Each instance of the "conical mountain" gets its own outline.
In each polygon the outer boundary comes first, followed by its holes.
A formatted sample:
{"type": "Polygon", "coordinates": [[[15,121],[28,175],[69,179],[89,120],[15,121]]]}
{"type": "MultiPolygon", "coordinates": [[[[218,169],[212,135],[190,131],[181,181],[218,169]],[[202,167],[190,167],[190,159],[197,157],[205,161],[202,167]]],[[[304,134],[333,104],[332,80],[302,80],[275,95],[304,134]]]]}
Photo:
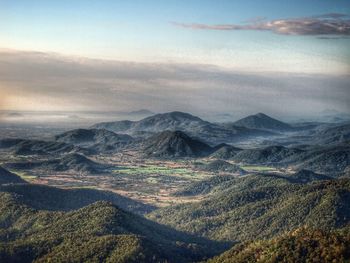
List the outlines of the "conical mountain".
{"type": "Polygon", "coordinates": [[[259,113],[257,114],[248,116],[239,120],[233,123],[235,124],[233,125],[240,126],[252,129],[259,129],[277,131],[287,131],[292,130],[292,127],[288,124],[273,118],[263,113],[259,113]]]}
{"type": "Polygon", "coordinates": [[[143,150],[146,156],[157,157],[163,157],[167,158],[174,157],[195,157],[204,156],[210,154],[213,150],[213,148],[203,142],[199,140],[194,139],[190,137],[182,131],[164,131],[149,138],[146,142],[143,150]]]}

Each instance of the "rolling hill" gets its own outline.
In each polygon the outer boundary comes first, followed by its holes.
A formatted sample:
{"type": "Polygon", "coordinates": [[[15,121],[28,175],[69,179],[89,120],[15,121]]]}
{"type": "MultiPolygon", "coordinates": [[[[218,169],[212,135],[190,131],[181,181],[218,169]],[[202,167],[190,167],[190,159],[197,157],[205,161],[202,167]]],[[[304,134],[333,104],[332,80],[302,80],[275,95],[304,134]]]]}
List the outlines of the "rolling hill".
{"type": "Polygon", "coordinates": [[[314,139],[312,140],[314,144],[325,145],[332,145],[348,143],[349,145],[350,139],[350,124],[341,124],[343,125],[338,125],[334,127],[330,127],[319,131],[314,135],[314,139]]]}
{"type": "Polygon", "coordinates": [[[93,161],[81,154],[74,153],[72,154],[67,154],[60,158],[41,161],[32,161],[34,162],[29,161],[8,163],[5,164],[5,167],[12,169],[19,169],[17,170],[26,169],[40,169],[53,171],[58,172],[73,170],[74,171],[84,173],[98,173],[108,166],[100,164],[93,161]]]}
{"type": "MultiPolygon", "coordinates": [[[[180,230],[218,240],[241,241],[264,238],[270,238],[305,225],[327,230],[343,227],[350,223],[350,179],[339,179],[327,181],[318,181],[308,184],[292,182],[286,178],[270,175],[253,175],[239,178],[217,181],[212,181],[213,185],[207,184],[206,192],[212,194],[206,199],[196,203],[178,205],[157,210],[150,214],[149,218],[176,228],[180,230]]],[[[197,189],[202,190],[204,185],[197,185],[197,189]]]]}
{"type": "Polygon", "coordinates": [[[262,148],[249,149],[243,150],[234,155],[232,159],[236,161],[251,164],[266,164],[277,163],[287,158],[293,158],[293,156],[300,156],[305,151],[297,148],[289,148],[282,146],[274,146],[270,146],[262,148]]]}
{"type": "Polygon", "coordinates": [[[326,174],[334,176],[337,176],[343,172],[350,164],[350,147],[347,143],[328,146],[305,146],[301,148],[297,147],[288,147],[277,145],[260,148],[256,148],[243,150],[233,155],[233,157],[228,159],[241,163],[259,165],[282,166],[291,166],[297,169],[306,169],[317,173],[326,174]]]}
{"type": "Polygon", "coordinates": [[[50,141],[33,140],[21,139],[2,139],[0,142],[0,149],[6,149],[11,151],[17,155],[57,155],[77,152],[88,153],[88,151],[79,147],[76,147],[67,143],[50,141]]]}
{"type": "Polygon", "coordinates": [[[311,170],[318,173],[331,175],[333,176],[337,176],[346,170],[350,165],[350,145],[346,144],[333,145],[329,146],[322,146],[310,147],[301,154],[293,155],[281,161],[281,164],[286,165],[292,165],[299,169],[304,169],[311,170]]]}
{"type": "Polygon", "coordinates": [[[62,189],[43,185],[29,184],[24,184],[11,185],[4,185],[0,186],[0,192],[6,192],[16,196],[17,200],[26,205],[38,210],[59,211],[69,211],[78,209],[98,201],[107,201],[123,209],[141,215],[153,211],[155,207],[147,205],[108,191],[103,191],[92,189],[83,188],[71,189],[62,189]]]}
{"type": "Polygon", "coordinates": [[[0,262],[45,262],[49,261],[68,262],[101,262],[102,258],[106,262],[193,262],[212,256],[219,251],[223,251],[223,246],[173,230],[167,227],[159,225],[144,218],[125,211],[106,201],[100,201],[70,212],[38,210],[22,202],[26,197],[20,199],[13,193],[0,191],[0,262]]]}
{"type": "Polygon", "coordinates": [[[248,191],[258,186],[261,187],[270,187],[282,185],[287,185],[291,183],[297,184],[301,184],[310,183],[314,181],[330,180],[334,179],[332,177],[320,174],[318,174],[308,170],[301,170],[291,174],[284,174],[284,175],[273,173],[260,173],[255,175],[251,175],[243,177],[237,177],[229,175],[219,175],[187,185],[184,189],[175,192],[175,196],[190,196],[212,194],[219,194],[224,191],[231,188],[235,190],[236,188],[240,191],[248,191]]]}
{"type": "Polygon", "coordinates": [[[316,173],[309,170],[303,169],[301,169],[293,174],[285,177],[289,179],[293,182],[298,183],[309,183],[315,181],[327,180],[331,180],[332,178],[332,177],[325,175],[316,173]]]}
{"type": "Polygon", "coordinates": [[[61,134],[55,136],[54,141],[60,142],[73,145],[78,146],[92,150],[96,152],[103,152],[116,150],[126,146],[134,140],[131,136],[124,134],[117,134],[113,132],[103,129],[74,129],[76,130],[71,130],[61,134]]]}
{"type": "Polygon", "coordinates": [[[242,149],[230,145],[224,144],[222,145],[221,145],[216,146],[216,148],[215,152],[212,153],[210,157],[218,159],[230,159],[234,157],[238,152],[242,151],[242,149]]]}

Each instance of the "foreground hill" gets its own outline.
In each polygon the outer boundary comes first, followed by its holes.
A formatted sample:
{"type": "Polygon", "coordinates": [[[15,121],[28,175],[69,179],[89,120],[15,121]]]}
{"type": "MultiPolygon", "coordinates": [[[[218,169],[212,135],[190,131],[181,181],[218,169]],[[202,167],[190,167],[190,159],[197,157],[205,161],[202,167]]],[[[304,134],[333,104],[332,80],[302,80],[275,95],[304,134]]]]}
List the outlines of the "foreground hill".
{"type": "Polygon", "coordinates": [[[287,262],[346,262],[350,261],[350,235],[349,228],[339,231],[326,232],[324,231],[306,228],[300,228],[273,239],[261,241],[255,241],[237,245],[228,251],[206,262],[209,263],[243,263],[264,262],[268,263],[287,262]]]}
{"type": "Polygon", "coordinates": [[[0,166],[0,185],[5,184],[13,184],[22,183],[26,183],[26,181],[22,179],[17,175],[13,173],[12,173],[0,166]]]}
{"type": "Polygon", "coordinates": [[[205,143],[198,140],[192,138],[183,132],[179,131],[165,131],[157,134],[146,140],[143,152],[146,156],[151,157],[175,158],[182,157],[197,157],[209,155],[214,149],[205,143]]]}
{"type": "Polygon", "coordinates": [[[5,192],[0,192],[0,262],[46,262],[50,261],[63,262],[174,262],[192,262],[212,255],[220,250],[215,249],[213,243],[178,232],[127,212],[107,202],[102,201],[68,212],[56,212],[34,209],[18,199],[16,194],[5,192]]]}
{"type": "Polygon", "coordinates": [[[91,150],[101,152],[116,150],[121,148],[132,142],[134,140],[131,136],[123,134],[117,134],[113,132],[103,129],[74,129],[76,130],[71,130],[61,134],[55,136],[55,141],[91,149],[91,150]]]}
{"type": "MultiPolygon", "coordinates": [[[[327,230],[342,227],[350,222],[350,179],[346,179],[315,182],[308,184],[290,182],[287,178],[281,178],[277,176],[265,175],[255,175],[219,182],[214,182],[214,186],[210,189],[212,194],[206,199],[196,203],[178,205],[157,210],[148,215],[153,219],[181,230],[219,240],[244,241],[259,238],[270,238],[287,231],[306,225],[327,230]]],[[[198,184],[199,189],[202,189],[198,184]]]]}
{"type": "Polygon", "coordinates": [[[253,129],[271,130],[274,131],[289,131],[293,129],[289,124],[282,122],[267,115],[262,113],[258,113],[258,114],[248,116],[237,121],[233,123],[234,125],[248,128],[253,129]]]}
{"type": "Polygon", "coordinates": [[[65,155],[61,158],[54,159],[42,161],[29,162],[27,161],[23,162],[7,163],[4,165],[8,168],[13,169],[37,169],[48,170],[57,172],[68,171],[70,170],[83,173],[98,173],[102,171],[106,166],[95,162],[91,160],[83,155],[75,153],[65,155]]]}
{"type": "Polygon", "coordinates": [[[138,136],[147,136],[167,130],[173,131],[178,130],[182,131],[193,137],[196,137],[204,141],[214,145],[227,142],[237,141],[257,136],[267,136],[272,135],[272,133],[259,130],[253,130],[246,128],[232,125],[229,127],[224,127],[220,125],[208,122],[190,114],[181,112],[168,112],[170,113],[157,114],[138,121],[122,121],[99,123],[92,126],[92,128],[99,129],[106,129],[115,132],[120,132],[138,136]]]}

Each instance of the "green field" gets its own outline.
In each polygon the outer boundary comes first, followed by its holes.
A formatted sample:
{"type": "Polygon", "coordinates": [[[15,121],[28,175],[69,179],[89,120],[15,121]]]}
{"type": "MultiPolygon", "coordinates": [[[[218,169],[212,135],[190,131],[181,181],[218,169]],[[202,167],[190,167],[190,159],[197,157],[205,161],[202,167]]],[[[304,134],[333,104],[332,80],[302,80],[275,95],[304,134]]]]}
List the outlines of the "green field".
{"type": "Polygon", "coordinates": [[[247,171],[261,171],[259,172],[267,171],[271,171],[276,170],[275,168],[266,166],[241,166],[241,168],[247,171]]]}
{"type": "Polygon", "coordinates": [[[160,176],[158,175],[168,176],[172,176],[177,177],[197,180],[203,178],[203,174],[198,173],[189,168],[175,168],[163,166],[150,165],[148,166],[121,166],[116,169],[113,170],[113,173],[117,174],[132,175],[144,175],[146,176],[153,175],[160,176]]]}

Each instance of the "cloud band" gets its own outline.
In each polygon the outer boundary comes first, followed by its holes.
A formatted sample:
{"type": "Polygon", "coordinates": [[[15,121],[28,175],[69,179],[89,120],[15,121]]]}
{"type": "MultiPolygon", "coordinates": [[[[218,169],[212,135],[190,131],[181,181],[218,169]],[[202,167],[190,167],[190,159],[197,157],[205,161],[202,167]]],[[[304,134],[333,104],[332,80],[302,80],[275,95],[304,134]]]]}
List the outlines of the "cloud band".
{"type": "Polygon", "coordinates": [[[178,27],[201,30],[213,30],[232,31],[243,30],[266,31],[270,31],[276,34],[287,35],[299,35],[322,36],[326,35],[341,36],[350,36],[350,17],[345,14],[332,13],[330,14],[325,14],[317,16],[300,18],[271,20],[269,21],[263,20],[253,21],[249,23],[240,25],[241,24],[223,24],[213,25],[194,23],[190,24],[173,22],[174,25],[178,27]]]}

